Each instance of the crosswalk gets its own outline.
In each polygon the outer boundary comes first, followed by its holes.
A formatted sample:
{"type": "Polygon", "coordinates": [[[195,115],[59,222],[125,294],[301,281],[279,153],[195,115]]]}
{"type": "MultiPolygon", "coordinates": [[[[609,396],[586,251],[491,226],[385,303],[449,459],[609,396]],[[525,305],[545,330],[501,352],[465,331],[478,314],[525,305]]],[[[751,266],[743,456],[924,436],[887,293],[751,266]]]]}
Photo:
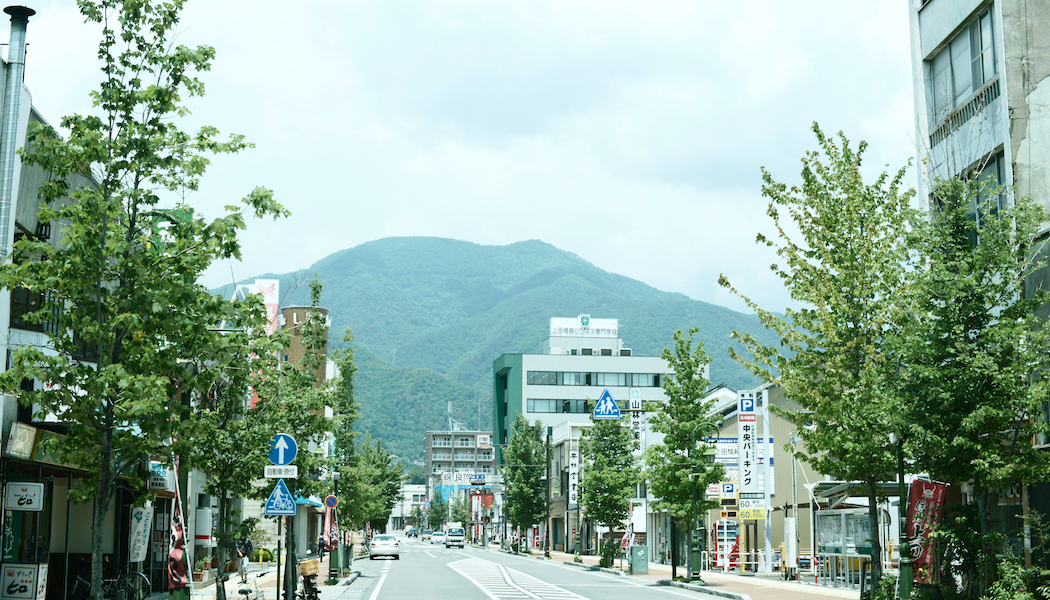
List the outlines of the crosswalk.
{"type": "Polygon", "coordinates": [[[516,600],[520,599],[543,600],[584,600],[584,597],[521,572],[489,561],[477,558],[470,558],[450,563],[447,565],[481,589],[492,600],[516,600]]]}

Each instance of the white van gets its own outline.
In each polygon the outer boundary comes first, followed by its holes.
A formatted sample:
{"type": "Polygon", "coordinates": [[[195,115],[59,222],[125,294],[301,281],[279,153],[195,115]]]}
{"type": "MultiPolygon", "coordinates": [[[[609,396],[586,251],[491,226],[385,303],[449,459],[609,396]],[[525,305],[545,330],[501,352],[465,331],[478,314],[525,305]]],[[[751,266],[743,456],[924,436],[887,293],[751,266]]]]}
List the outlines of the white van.
{"type": "Polygon", "coordinates": [[[447,549],[453,546],[457,546],[460,548],[464,548],[465,536],[465,530],[461,527],[449,527],[446,532],[444,544],[447,549]]]}

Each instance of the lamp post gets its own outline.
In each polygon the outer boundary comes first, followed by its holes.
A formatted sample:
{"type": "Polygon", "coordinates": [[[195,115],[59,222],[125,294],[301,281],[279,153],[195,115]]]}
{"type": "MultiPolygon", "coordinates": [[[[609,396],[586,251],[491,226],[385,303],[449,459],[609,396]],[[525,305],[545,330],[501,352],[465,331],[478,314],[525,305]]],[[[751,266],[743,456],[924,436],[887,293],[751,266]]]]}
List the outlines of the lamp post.
{"type": "Polygon", "coordinates": [[[551,514],[551,447],[552,427],[548,426],[546,430],[546,491],[545,506],[546,510],[545,519],[544,544],[544,554],[545,558],[551,558],[550,552],[551,514]]]}
{"type": "MultiPolygon", "coordinates": [[[[696,477],[701,476],[703,472],[694,472],[693,452],[696,448],[696,433],[703,427],[710,428],[717,440],[723,422],[720,418],[718,421],[698,424],[693,430],[691,436],[691,445],[689,449],[689,456],[690,471],[689,476],[692,486],[692,499],[690,529],[688,563],[689,580],[692,581],[698,572],[701,561],[700,539],[707,539],[699,535],[699,522],[697,512],[697,490],[696,477]]],[[[704,450],[705,463],[710,464],[715,463],[716,448],[712,446],[704,450]]]]}
{"type": "Polygon", "coordinates": [[[907,530],[907,509],[908,499],[906,495],[904,478],[903,439],[891,433],[889,441],[897,446],[899,496],[898,511],[900,534],[899,552],[900,556],[899,579],[899,594],[901,600],[910,600],[913,580],[910,547],[910,542],[907,530]]]}

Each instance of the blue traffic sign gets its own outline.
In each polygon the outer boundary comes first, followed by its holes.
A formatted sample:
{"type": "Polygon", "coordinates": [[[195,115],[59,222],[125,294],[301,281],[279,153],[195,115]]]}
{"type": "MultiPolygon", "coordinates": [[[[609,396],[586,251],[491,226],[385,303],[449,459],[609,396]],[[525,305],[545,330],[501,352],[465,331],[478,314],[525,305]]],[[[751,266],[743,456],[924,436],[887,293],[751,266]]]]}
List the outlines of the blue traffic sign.
{"type": "Polygon", "coordinates": [[[333,495],[328,495],[325,499],[325,505],[330,508],[336,508],[338,503],[338,498],[333,495]]]}
{"type": "Polygon", "coordinates": [[[297,454],[297,445],[293,437],[288,434],[280,433],[275,435],[271,442],[271,449],[268,455],[269,460],[276,465],[282,466],[290,464],[295,458],[297,454]]]}
{"type": "Polygon", "coordinates": [[[605,389],[596,404],[592,414],[593,420],[618,420],[621,416],[619,407],[613,399],[608,389],[605,389]]]}
{"type": "Polygon", "coordinates": [[[294,516],[296,513],[296,503],[283,479],[278,479],[277,483],[268,498],[265,504],[264,511],[265,515],[280,516],[294,516]]]}

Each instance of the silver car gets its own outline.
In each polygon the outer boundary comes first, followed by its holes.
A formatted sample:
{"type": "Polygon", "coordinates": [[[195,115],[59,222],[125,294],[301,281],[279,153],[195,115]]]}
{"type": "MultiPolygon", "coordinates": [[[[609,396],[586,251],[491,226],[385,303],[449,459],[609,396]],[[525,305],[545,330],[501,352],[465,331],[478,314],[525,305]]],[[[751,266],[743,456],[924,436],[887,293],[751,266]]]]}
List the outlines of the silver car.
{"type": "Polygon", "coordinates": [[[369,547],[369,556],[370,560],[374,560],[378,556],[389,556],[399,561],[399,543],[394,535],[386,534],[380,534],[374,536],[369,547]]]}
{"type": "Polygon", "coordinates": [[[432,533],[431,541],[430,539],[431,544],[443,544],[444,542],[445,536],[444,532],[440,531],[436,531],[432,533]]]}

